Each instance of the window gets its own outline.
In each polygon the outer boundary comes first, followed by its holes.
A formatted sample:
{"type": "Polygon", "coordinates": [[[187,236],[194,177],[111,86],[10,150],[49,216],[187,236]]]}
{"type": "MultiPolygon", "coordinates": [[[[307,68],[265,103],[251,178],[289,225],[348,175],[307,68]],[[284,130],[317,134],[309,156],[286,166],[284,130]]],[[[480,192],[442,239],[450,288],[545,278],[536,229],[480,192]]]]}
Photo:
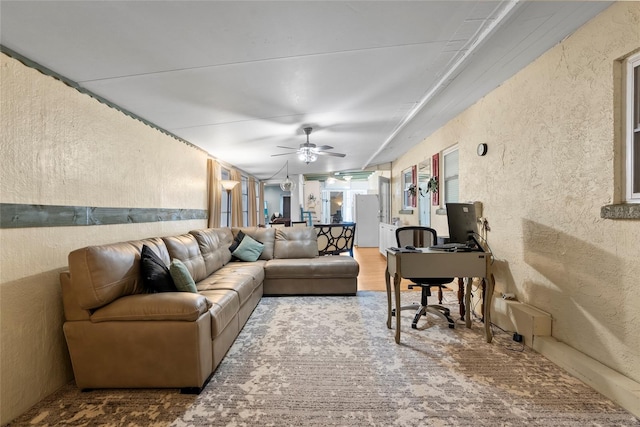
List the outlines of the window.
{"type": "Polygon", "coordinates": [[[625,87],[626,99],[626,118],[625,122],[626,144],[625,154],[626,198],[627,202],[640,203],[640,53],[630,57],[627,61],[626,72],[626,83],[625,87]]]}
{"type": "Polygon", "coordinates": [[[443,152],[444,165],[443,170],[444,178],[442,184],[444,184],[442,189],[444,196],[444,203],[448,203],[450,202],[454,203],[459,201],[459,153],[458,146],[456,145],[443,152]]]}
{"type": "Polygon", "coordinates": [[[403,202],[403,209],[411,209],[416,206],[416,197],[417,193],[416,180],[416,166],[405,169],[402,173],[402,180],[403,202]],[[413,192],[409,190],[413,187],[413,192]]]}

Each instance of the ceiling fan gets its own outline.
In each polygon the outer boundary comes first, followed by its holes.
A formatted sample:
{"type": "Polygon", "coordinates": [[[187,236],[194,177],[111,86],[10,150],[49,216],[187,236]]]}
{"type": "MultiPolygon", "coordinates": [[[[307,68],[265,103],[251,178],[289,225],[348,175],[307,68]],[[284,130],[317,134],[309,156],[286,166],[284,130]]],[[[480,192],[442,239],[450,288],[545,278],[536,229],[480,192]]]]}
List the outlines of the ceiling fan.
{"type": "Polygon", "coordinates": [[[293,154],[298,154],[298,158],[308,164],[317,160],[317,155],[341,157],[345,157],[347,154],[326,151],[334,148],[328,145],[317,146],[314,144],[309,142],[309,136],[312,131],[312,127],[305,127],[304,129],[307,139],[305,143],[301,144],[298,149],[292,147],[278,146],[276,147],[297,151],[275,154],[271,155],[272,157],[293,154]]]}

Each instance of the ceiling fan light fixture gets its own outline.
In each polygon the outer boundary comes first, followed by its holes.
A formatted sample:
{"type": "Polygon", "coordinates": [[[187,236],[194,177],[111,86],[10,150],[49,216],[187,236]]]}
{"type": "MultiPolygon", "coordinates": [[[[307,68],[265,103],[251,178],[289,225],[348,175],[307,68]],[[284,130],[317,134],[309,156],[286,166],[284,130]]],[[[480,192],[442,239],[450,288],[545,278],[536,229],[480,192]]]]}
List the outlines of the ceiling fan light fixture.
{"type": "MultiPolygon", "coordinates": [[[[327,150],[332,150],[333,146],[325,145],[317,146],[309,141],[309,135],[312,131],[312,127],[305,127],[304,131],[306,135],[306,142],[300,145],[296,152],[273,154],[271,155],[272,157],[297,153],[298,160],[305,162],[308,166],[309,163],[317,161],[319,155],[326,156],[345,157],[347,154],[331,152],[327,150]]],[[[291,150],[295,150],[295,148],[284,146],[277,146],[277,147],[291,150]]]]}
{"type": "Polygon", "coordinates": [[[311,162],[315,162],[317,159],[317,154],[310,149],[310,148],[305,147],[300,150],[300,151],[298,155],[299,160],[304,161],[307,165],[311,162]]]}

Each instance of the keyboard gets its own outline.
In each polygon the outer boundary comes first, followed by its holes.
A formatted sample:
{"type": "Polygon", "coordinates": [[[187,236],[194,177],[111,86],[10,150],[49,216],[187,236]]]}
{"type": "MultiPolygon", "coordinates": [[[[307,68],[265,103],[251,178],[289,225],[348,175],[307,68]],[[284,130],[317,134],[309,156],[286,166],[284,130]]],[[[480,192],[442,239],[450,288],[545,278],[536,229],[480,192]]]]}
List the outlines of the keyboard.
{"type": "Polygon", "coordinates": [[[468,245],[467,244],[459,243],[445,243],[447,244],[434,245],[429,247],[429,249],[438,250],[447,250],[466,249],[470,249],[468,245]]]}

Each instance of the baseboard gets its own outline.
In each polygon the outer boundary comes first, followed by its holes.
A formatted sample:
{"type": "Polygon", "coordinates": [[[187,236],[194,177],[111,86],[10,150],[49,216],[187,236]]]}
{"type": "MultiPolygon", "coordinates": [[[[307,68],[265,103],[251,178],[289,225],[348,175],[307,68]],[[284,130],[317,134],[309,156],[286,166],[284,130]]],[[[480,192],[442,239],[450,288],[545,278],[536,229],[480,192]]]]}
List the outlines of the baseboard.
{"type": "Polygon", "coordinates": [[[523,335],[525,344],[588,385],[630,412],[640,419],[640,384],[617,372],[551,336],[551,316],[535,307],[512,300],[507,300],[497,297],[493,299],[492,314],[492,322],[506,330],[515,331],[523,335]]]}
{"type": "Polygon", "coordinates": [[[533,345],[533,349],[547,358],[603,395],[620,405],[635,416],[640,418],[640,384],[617,372],[560,341],[550,336],[536,336],[533,345]]]}

